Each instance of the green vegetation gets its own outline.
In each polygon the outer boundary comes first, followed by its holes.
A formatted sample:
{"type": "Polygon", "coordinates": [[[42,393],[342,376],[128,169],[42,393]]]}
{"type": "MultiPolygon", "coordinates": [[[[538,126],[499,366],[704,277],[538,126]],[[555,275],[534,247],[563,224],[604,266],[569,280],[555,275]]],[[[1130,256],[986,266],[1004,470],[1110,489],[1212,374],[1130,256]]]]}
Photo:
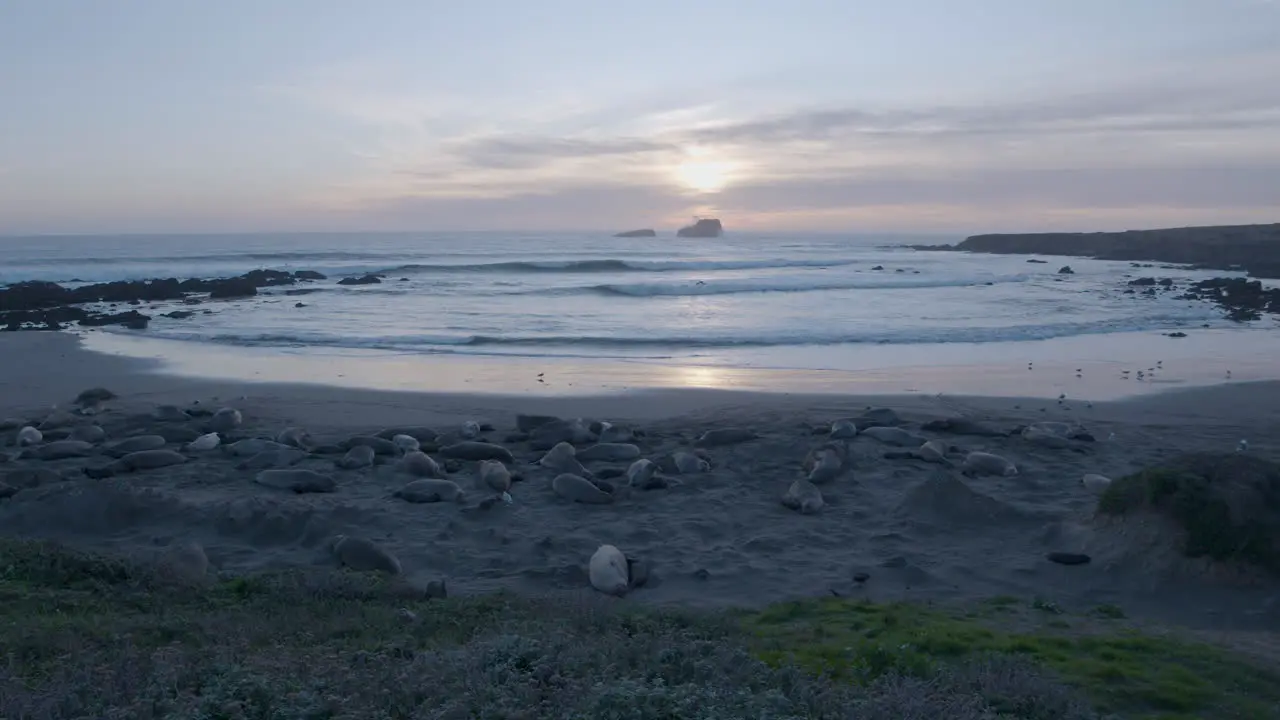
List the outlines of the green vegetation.
{"type": "Polygon", "coordinates": [[[762,612],[698,613],[661,610],[596,597],[534,599],[503,595],[434,601],[398,582],[351,573],[281,574],[214,581],[199,587],[163,580],[144,568],[37,543],[0,542],[0,718],[163,718],[212,720],[362,718],[534,718],[660,720],[695,718],[914,718],[1074,720],[1098,719],[1097,709],[1129,718],[1264,718],[1277,716],[1280,678],[1215,648],[1121,631],[1090,635],[1022,600],[1003,597],[960,611],[829,599],[778,605],[762,612]]]}
{"type": "Polygon", "coordinates": [[[1280,467],[1272,462],[1242,453],[1184,455],[1165,463],[1116,480],[1099,498],[1098,510],[1105,515],[1122,515],[1141,510],[1154,510],[1168,515],[1186,531],[1185,554],[1190,557],[1207,556],[1216,560],[1239,559],[1280,574],[1280,467]]]}

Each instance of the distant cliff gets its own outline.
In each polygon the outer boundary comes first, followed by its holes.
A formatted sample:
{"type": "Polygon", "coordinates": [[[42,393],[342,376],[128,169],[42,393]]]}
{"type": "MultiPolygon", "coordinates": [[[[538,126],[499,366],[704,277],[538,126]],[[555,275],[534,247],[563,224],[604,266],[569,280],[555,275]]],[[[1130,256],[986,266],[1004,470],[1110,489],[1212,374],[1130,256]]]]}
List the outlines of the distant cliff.
{"type": "Polygon", "coordinates": [[[700,238],[719,237],[723,231],[723,227],[720,219],[708,218],[698,219],[693,225],[687,226],[679,229],[677,233],[677,237],[691,237],[700,238]]]}
{"type": "Polygon", "coordinates": [[[1087,233],[988,234],[972,236],[954,246],[915,246],[916,249],[961,251],[1001,254],[1033,254],[1086,257],[1109,260],[1162,262],[1195,265],[1209,269],[1234,270],[1244,269],[1255,277],[1280,278],[1280,224],[1180,228],[1087,233]]]}

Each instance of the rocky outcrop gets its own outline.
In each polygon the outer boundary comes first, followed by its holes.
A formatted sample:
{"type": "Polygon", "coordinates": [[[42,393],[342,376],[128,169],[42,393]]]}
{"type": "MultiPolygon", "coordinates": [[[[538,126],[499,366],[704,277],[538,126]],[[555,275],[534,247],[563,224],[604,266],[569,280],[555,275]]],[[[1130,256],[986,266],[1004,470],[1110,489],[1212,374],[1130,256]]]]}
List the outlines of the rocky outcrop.
{"type": "Polygon", "coordinates": [[[383,281],[379,275],[371,274],[367,274],[359,277],[347,277],[338,281],[339,285],[349,286],[358,285],[380,284],[383,281]]]}
{"type": "Polygon", "coordinates": [[[723,232],[723,227],[720,219],[708,218],[697,219],[693,225],[687,226],[678,230],[677,237],[694,238],[710,238],[719,237],[723,232]]]}
{"type": "Polygon", "coordinates": [[[911,246],[920,250],[946,250],[1001,254],[1028,254],[1085,257],[1108,260],[1163,262],[1194,265],[1206,269],[1245,270],[1254,277],[1280,278],[1280,224],[1198,227],[1089,233],[990,234],[972,236],[956,245],[928,246],[911,246]]]}
{"type": "MultiPolygon", "coordinates": [[[[1238,322],[1242,322],[1260,319],[1263,313],[1280,314],[1280,289],[1265,289],[1261,281],[1237,277],[1221,277],[1194,282],[1185,287],[1175,299],[1212,302],[1224,310],[1227,318],[1238,322]]],[[[1175,292],[1179,290],[1173,278],[1140,277],[1128,281],[1124,294],[1152,297],[1162,294],[1175,292]]]]}
{"type": "Polygon", "coordinates": [[[621,238],[656,237],[656,232],[652,229],[639,229],[615,234],[614,237],[621,238]]]}

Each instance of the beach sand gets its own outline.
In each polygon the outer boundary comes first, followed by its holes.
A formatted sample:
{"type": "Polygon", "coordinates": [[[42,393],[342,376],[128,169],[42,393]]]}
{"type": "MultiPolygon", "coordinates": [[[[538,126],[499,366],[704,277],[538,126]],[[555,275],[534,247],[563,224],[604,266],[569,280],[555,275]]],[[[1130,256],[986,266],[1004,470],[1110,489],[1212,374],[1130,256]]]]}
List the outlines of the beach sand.
{"type": "MultiPolygon", "coordinates": [[[[545,594],[580,592],[588,586],[586,563],[599,544],[612,544],[653,567],[650,583],[629,595],[627,601],[712,607],[757,606],[780,600],[834,594],[882,600],[963,600],[1003,595],[1038,597],[1072,610],[1108,603],[1156,620],[1205,629],[1246,630],[1280,625],[1280,583],[1179,558],[1166,528],[1094,519],[1095,495],[1080,483],[1086,472],[1118,477],[1185,451],[1232,451],[1242,438],[1262,457],[1280,457],[1280,383],[1232,383],[1092,404],[1046,398],[903,395],[770,394],[698,389],[667,389],[609,395],[434,394],[192,377],[159,373],[160,363],[91,352],[70,334],[33,332],[0,336],[0,418],[39,420],[89,387],[104,386],[120,396],[80,423],[98,422],[111,440],[147,433],[164,425],[150,418],[157,405],[237,408],[245,420],[236,437],[272,437],[284,427],[300,426],[326,444],[393,426],[428,425],[448,435],[467,420],[494,425],[485,438],[510,448],[522,479],[510,490],[514,503],[479,507],[474,463],[462,463],[449,477],[469,492],[464,503],[409,504],[390,495],[408,480],[389,463],[364,470],[336,470],[333,455],[312,455],[296,465],[332,475],[339,485],[334,493],[297,495],[258,486],[237,459],[218,450],[194,455],[185,464],[94,481],[81,471],[110,461],[104,455],[49,461],[14,459],[0,465],[0,479],[21,468],[54,468],[64,479],[27,488],[0,502],[0,533],[128,554],[160,553],[171,543],[195,541],[204,547],[213,571],[236,574],[279,568],[333,566],[327,543],[337,533],[369,538],[397,555],[411,583],[445,579],[452,595],[507,589],[545,594]],[[705,450],[710,472],[678,476],[667,490],[633,491],[606,505],[569,504],[549,489],[554,473],[535,464],[542,453],[507,437],[514,433],[516,412],[602,420],[644,432],[636,444],[654,461],[692,447],[699,434],[717,428],[748,428],[758,439],[705,450]],[[1018,465],[1018,476],[964,478],[952,467],[883,456],[897,450],[865,436],[852,440],[846,474],[821,489],[827,506],[813,516],[793,512],[778,501],[835,419],[860,415],[870,408],[893,408],[912,432],[966,449],[999,453],[1018,465]],[[925,420],[961,416],[1003,430],[1043,420],[1077,420],[1097,439],[1058,449],[1036,446],[1017,436],[981,437],[922,432],[925,420]],[[1092,563],[1065,567],[1045,560],[1049,552],[1088,553],[1092,563]]],[[[1,433],[0,452],[15,455],[14,429],[1,433]]],[[[592,471],[627,467],[624,463],[587,463],[592,471]]],[[[180,423],[198,433],[207,418],[180,423]]]]}

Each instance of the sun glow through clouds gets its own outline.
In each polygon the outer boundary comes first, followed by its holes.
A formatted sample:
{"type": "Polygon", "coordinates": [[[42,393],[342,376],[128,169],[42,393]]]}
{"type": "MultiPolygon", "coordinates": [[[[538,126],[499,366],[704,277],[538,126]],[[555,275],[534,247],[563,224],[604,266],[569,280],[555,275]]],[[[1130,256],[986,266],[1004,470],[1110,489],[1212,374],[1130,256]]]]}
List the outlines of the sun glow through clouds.
{"type": "Polygon", "coordinates": [[[675,179],[687,189],[699,193],[711,194],[721,191],[731,182],[735,168],[734,163],[713,159],[700,149],[687,150],[688,157],[675,168],[675,179]]]}

